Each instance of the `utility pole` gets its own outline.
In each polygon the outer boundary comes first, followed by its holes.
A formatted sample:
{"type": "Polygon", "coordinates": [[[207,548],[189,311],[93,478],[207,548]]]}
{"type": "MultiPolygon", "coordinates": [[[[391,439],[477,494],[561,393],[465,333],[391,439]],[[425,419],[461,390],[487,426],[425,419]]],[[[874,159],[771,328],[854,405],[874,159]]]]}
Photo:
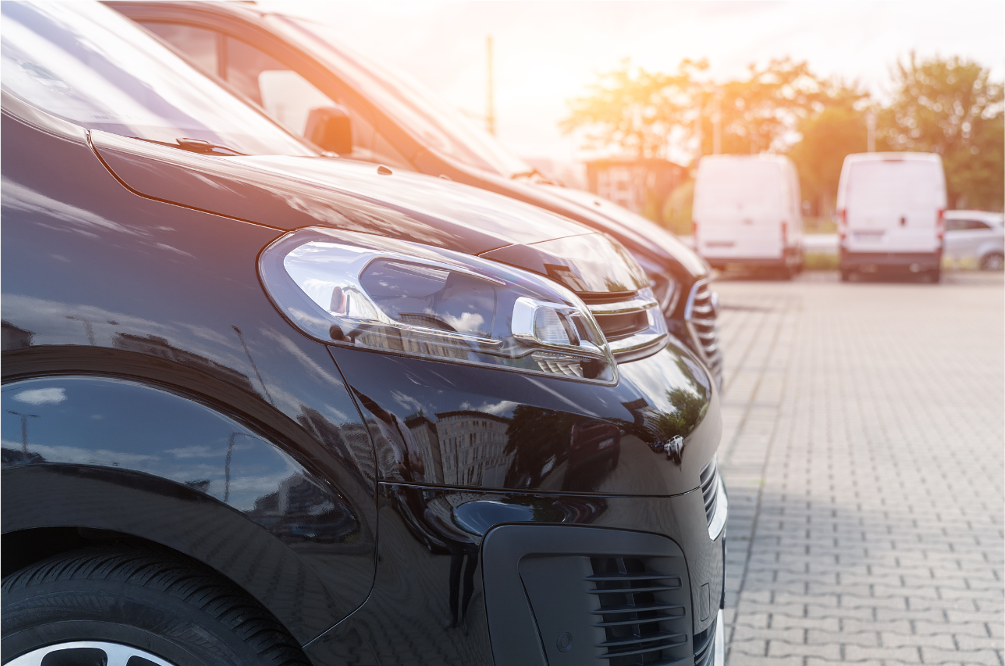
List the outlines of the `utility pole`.
{"type": "Polygon", "coordinates": [[[722,123],[721,112],[721,104],[722,94],[721,89],[716,89],[713,100],[713,112],[712,116],[713,126],[713,154],[717,155],[721,153],[721,127],[722,123]]]}
{"type": "Polygon", "coordinates": [[[694,123],[694,127],[693,131],[696,139],[696,146],[694,160],[695,165],[699,161],[703,154],[703,131],[704,97],[704,92],[700,91],[696,93],[697,102],[696,117],[694,123]]]}
{"type": "Polygon", "coordinates": [[[27,428],[28,418],[39,418],[39,415],[18,412],[11,410],[6,410],[11,414],[19,416],[21,420],[22,450],[24,456],[27,457],[28,453],[28,441],[27,428]]]}
{"type": "Polygon", "coordinates": [[[872,110],[865,113],[865,118],[867,126],[867,152],[871,153],[875,152],[875,145],[876,115],[872,110]]]}
{"type": "Polygon", "coordinates": [[[487,55],[487,89],[486,112],[485,118],[487,131],[494,136],[496,132],[495,122],[494,97],[493,64],[493,44],[492,35],[486,37],[487,55]]]}

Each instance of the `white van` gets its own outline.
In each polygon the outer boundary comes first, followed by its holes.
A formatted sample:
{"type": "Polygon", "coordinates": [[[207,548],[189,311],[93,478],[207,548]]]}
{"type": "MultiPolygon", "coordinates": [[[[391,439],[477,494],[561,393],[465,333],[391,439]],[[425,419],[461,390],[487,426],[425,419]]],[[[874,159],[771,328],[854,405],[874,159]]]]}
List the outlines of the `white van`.
{"type": "Polygon", "coordinates": [[[901,270],[924,275],[933,281],[940,280],[946,203],[945,177],[941,157],[931,153],[869,153],[847,155],[843,165],[837,197],[841,278],[846,281],[856,272],[874,273],[883,270],[901,270]]]}
{"type": "Polygon", "coordinates": [[[803,257],[802,242],[803,224],[799,183],[794,164],[788,158],[779,156],[755,156],[715,155],[703,157],[699,163],[696,179],[692,216],[696,249],[713,267],[724,268],[729,265],[777,267],[790,277],[802,269],[803,257]]]}

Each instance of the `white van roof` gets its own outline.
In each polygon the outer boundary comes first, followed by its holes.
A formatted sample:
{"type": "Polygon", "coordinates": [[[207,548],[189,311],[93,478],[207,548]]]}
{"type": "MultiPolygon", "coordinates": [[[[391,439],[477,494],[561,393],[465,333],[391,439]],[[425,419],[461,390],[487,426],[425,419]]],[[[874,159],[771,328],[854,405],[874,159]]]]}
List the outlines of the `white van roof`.
{"type": "Polygon", "coordinates": [[[870,153],[849,154],[844,160],[849,163],[877,161],[924,161],[941,163],[941,156],[935,153],[909,152],[876,152],[870,153]]]}
{"type": "Polygon", "coordinates": [[[700,158],[699,167],[702,162],[709,161],[721,162],[734,161],[760,161],[769,163],[788,164],[792,163],[791,159],[785,156],[777,155],[747,155],[725,154],[707,155],[700,158]]]}

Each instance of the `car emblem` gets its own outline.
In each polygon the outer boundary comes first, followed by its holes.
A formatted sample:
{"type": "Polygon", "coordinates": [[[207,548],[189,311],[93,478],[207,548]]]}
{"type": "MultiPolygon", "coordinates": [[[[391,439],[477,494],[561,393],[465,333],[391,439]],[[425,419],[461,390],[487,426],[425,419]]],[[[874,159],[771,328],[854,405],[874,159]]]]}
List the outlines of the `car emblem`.
{"type": "Polygon", "coordinates": [[[667,459],[672,461],[679,466],[681,463],[681,457],[684,441],[680,435],[673,435],[663,446],[667,459]]]}

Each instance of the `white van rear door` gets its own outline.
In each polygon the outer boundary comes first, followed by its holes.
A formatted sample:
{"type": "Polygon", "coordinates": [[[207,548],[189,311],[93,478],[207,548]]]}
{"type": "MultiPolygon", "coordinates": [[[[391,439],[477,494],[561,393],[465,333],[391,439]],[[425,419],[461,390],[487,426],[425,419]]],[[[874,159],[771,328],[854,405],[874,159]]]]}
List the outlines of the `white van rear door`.
{"type": "Polygon", "coordinates": [[[887,159],[883,160],[855,162],[851,164],[846,199],[847,231],[846,246],[852,252],[914,252],[925,253],[937,251],[939,245],[937,225],[939,212],[944,200],[944,185],[937,162],[927,160],[887,159]]]}
{"type": "Polygon", "coordinates": [[[787,207],[785,203],[784,173],[781,164],[754,159],[710,160],[701,164],[697,180],[693,218],[698,224],[698,250],[703,256],[719,259],[781,258],[782,254],[781,224],[787,207]]]}

